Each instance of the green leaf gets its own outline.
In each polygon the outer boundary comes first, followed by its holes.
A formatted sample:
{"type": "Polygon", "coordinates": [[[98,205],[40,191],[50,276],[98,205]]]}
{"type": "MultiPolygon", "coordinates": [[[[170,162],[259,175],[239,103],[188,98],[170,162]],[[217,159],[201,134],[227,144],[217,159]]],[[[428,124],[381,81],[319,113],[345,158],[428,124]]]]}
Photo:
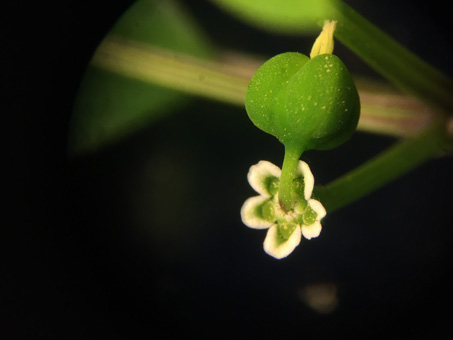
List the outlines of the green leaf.
{"type": "Polygon", "coordinates": [[[275,32],[288,33],[313,32],[318,30],[324,19],[331,19],[334,13],[334,6],[339,0],[245,0],[212,0],[217,5],[230,13],[254,26],[267,30],[275,32]]]}
{"type": "MultiPolygon", "coordinates": [[[[75,155],[93,152],[101,148],[114,143],[161,117],[166,115],[178,107],[187,103],[188,97],[182,93],[145,82],[141,79],[128,77],[120,72],[114,72],[100,63],[91,63],[88,67],[77,96],[70,128],[70,154],[75,155]]],[[[178,7],[174,1],[139,0],[117,22],[105,40],[113,37],[120,37],[124,43],[138,44],[169,49],[185,54],[203,58],[207,58],[213,54],[213,49],[208,40],[185,11],[178,7]]],[[[98,48],[97,54],[103,49],[98,48]]]]}

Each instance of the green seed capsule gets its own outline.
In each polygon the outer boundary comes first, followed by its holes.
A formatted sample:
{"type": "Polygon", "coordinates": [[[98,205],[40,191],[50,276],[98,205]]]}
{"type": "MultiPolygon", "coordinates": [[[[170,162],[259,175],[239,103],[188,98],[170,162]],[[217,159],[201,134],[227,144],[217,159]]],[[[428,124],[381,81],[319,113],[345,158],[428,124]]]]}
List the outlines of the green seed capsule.
{"type": "Polygon", "coordinates": [[[251,80],[246,95],[246,110],[250,118],[255,125],[262,130],[278,138],[280,134],[277,124],[278,117],[276,117],[275,110],[279,94],[285,91],[291,79],[310,59],[306,56],[299,53],[289,52],[275,56],[263,64],[257,71],[251,80]]]}
{"type": "Polygon", "coordinates": [[[290,145],[304,151],[310,149],[329,149],[337,146],[349,139],[355,130],[358,122],[360,109],[359,97],[352,79],[346,67],[339,58],[331,54],[322,54],[310,59],[304,55],[290,52],[278,55],[266,62],[256,73],[250,82],[246,97],[246,110],[253,123],[262,130],[276,137],[286,146],[290,145]]]}

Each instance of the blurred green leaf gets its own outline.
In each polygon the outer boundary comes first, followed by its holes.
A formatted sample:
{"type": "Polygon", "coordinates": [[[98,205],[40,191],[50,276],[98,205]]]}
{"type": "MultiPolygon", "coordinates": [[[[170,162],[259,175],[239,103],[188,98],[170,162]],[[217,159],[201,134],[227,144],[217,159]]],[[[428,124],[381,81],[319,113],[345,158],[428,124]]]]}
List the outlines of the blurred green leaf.
{"type": "Polygon", "coordinates": [[[257,27],[273,32],[290,33],[312,32],[318,31],[324,19],[332,19],[335,14],[336,7],[334,6],[340,1],[336,0],[246,0],[211,0],[216,4],[233,15],[257,27]]]}
{"type": "MultiPolygon", "coordinates": [[[[105,146],[113,143],[145,126],[154,120],[166,115],[176,108],[186,103],[188,99],[183,93],[147,83],[137,79],[126,77],[114,72],[110,72],[95,65],[91,64],[88,68],[81,85],[75,104],[70,129],[70,154],[77,155],[95,151],[105,146]]],[[[127,41],[144,43],[203,58],[207,58],[213,54],[213,48],[203,33],[188,14],[173,1],[139,0],[121,17],[112,29],[108,36],[119,36],[127,41]]]]}

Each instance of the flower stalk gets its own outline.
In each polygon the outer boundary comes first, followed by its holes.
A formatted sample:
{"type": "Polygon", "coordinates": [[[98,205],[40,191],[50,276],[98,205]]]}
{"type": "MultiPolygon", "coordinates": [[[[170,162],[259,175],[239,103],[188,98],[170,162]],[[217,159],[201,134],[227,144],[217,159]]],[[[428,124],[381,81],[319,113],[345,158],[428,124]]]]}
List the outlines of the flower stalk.
{"type": "Polygon", "coordinates": [[[283,210],[287,212],[291,210],[293,206],[292,192],[293,182],[298,164],[300,158],[302,154],[302,151],[300,151],[296,148],[289,146],[285,146],[285,152],[283,164],[282,169],[282,174],[280,180],[279,194],[279,198],[280,204],[283,210]]]}

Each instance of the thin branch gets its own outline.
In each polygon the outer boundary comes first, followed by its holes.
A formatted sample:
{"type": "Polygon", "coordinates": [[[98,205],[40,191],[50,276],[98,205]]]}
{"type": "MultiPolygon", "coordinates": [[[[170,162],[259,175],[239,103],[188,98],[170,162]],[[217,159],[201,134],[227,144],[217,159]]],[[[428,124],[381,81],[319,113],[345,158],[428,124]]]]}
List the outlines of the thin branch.
{"type": "MultiPolygon", "coordinates": [[[[93,58],[92,65],[102,69],[145,82],[155,84],[184,92],[188,94],[239,106],[243,106],[248,83],[257,69],[264,61],[250,58],[240,54],[224,53],[222,61],[212,61],[202,60],[173,51],[163,49],[111,35],[101,44],[93,58]]],[[[361,117],[358,128],[361,131],[398,137],[406,137],[414,135],[421,131],[432,119],[434,115],[433,111],[417,100],[394,90],[363,79],[357,79],[356,83],[361,101],[361,117]]]]}
{"type": "Polygon", "coordinates": [[[426,161],[450,151],[452,147],[452,136],[448,130],[448,122],[443,116],[439,115],[420,133],[415,136],[402,140],[375,157],[344,175],[336,179],[327,185],[315,188],[314,196],[321,200],[327,211],[331,212],[349,204],[363,197],[413,169],[426,161]]]}
{"type": "MultiPolygon", "coordinates": [[[[443,110],[447,114],[452,114],[453,102],[451,94],[453,90],[453,80],[443,73],[427,63],[407,49],[344,3],[338,1],[336,5],[337,13],[335,17],[338,21],[335,36],[338,39],[364,61],[394,84],[420,99],[432,107],[443,110]]],[[[439,51],[444,50],[440,46],[439,51]]]]}

